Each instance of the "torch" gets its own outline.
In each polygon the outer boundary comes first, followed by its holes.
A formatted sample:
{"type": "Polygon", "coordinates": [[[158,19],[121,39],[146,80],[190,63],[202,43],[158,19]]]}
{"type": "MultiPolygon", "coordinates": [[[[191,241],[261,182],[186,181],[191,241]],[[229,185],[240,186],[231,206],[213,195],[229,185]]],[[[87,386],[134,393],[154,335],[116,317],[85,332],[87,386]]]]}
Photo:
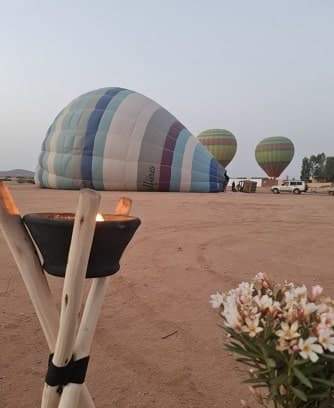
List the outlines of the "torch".
{"type": "Polygon", "coordinates": [[[27,214],[22,219],[7,186],[0,182],[0,227],[17,264],[40,322],[51,352],[44,387],[41,408],[94,408],[94,403],[84,383],[89,360],[89,355],[98,319],[110,276],[116,273],[120,267],[119,262],[124,251],[140,224],[139,218],[130,216],[131,200],[127,198],[120,198],[114,214],[99,214],[100,194],[92,190],[85,189],[80,191],[78,207],[76,213],[39,213],[27,214]],[[64,278],[60,319],[44,272],[64,278]],[[85,278],[91,279],[91,285],[80,323],[79,315],[85,278]]]}

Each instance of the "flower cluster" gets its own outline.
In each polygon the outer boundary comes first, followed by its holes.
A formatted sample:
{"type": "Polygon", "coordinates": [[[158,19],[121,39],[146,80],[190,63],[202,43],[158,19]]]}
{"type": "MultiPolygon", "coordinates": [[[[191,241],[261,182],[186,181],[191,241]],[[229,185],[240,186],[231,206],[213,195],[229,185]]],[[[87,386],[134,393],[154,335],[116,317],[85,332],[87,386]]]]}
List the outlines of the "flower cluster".
{"type": "Polygon", "coordinates": [[[334,301],[329,298],[320,298],[323,290],[320,286],[313,286],[309,295],[305,286],[295,286],[295,284],[286,282],[282,285],[272,283],[264,273],[258,273],[252,283],[243,282],[235,289],[230,290],[227,294],[217,293],[211,296],[210,302],[214,308],[222,308],[221,313],[225,321],[226,326],[238,332],[246,333],[251,337],[255,337],[263,332],[265,328],[269,323],[277,338],[277,351],[286,351],[290,353],[299,353],[302,358],[309,359],[314,362],[318,360],[318,355],[327,350],[334,352],[334,301]]]}
{"type": "MultiPolygon", "coordinates": [[[[219,309],[224,321],[224,325],[232,344],[228,349],[242,356],[239,360],[260,370],[266,365],[272,376],[284,376],[286,367],[287,376],[293,373],[298,378],[289,379],[292,392],[290,399],[307,400],[307,390],[315,387],[300,370],[303,363],[316,364],[320,358],[329,357],[334,359],[331,354],[334,350],[334,301],[330,298],[323,296],[323,289],[318,285],[313,287],[309,292],[304,285],[299,286],[293,283],[286,282],[282,284],[274,283],[264,273],[258,273],[252,282],[243,282],[236,288],[226,293],[217,293],[211,296],[210,301],[213,308],[219,309]],[[298,388],[300,381],[303,385],[298,388]]],[[[268,381],[263,374],[260,383],[271,389],[273,380],[268,381]]],[[[285,395],[281,402],[281,406],[285,406],[283,401],[289,399],[285,395]]],[[[283,389],[286,385],[283,380],[279,382],[283,389]]],[[[327,386],[326,392],[331,393],[331,387],[327,386]]]]}

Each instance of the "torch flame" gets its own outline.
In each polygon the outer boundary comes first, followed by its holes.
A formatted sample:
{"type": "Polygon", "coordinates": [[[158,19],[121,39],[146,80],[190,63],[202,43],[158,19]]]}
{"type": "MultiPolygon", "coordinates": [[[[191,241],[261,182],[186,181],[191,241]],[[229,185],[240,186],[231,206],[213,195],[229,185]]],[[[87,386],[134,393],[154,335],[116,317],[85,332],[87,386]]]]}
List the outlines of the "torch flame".
{"type": "Polygon", "coordinates": [[[99,222],[105,221],[104,220],[104,218],[101,213],[98,213],[96,217],[96,221],[99,222]]]}

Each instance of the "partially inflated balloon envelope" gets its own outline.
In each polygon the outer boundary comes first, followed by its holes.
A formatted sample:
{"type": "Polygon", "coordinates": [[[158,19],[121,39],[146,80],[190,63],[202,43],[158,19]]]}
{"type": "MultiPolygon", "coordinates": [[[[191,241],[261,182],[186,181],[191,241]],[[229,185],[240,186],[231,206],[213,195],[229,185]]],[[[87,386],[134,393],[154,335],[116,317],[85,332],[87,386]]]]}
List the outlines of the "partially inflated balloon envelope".
{"type": "Polygon", "coordinates": [[[87,187],[99,190],[123,190],[209,192],[223,191],[225,181],[225,170],[190,132],[171,114],[154,101],[138,93],[126,89],[113,87],[100,89],[85,94],[75,99],[59,113],[51,125],[43,142],[35,177],[36,183],[41,187],[65,189],[76,189],[87,187]]]}
{"type": "Polygon", "coordinates": [[[255,156],[258,163],[261,168],[266,172],[269,177],[279,177],[292,160],[294,155],[294,146],[291,140],[285,137],[270,137],[261,141],[256,147],[255,156]]]}
{"type": "Polygon", "coordinates": [[[202,132],[197,136],[199,140],[217,160],[222,166],[226,167],[232,160],[235,155],[237,148],[237,142],[235,137],[230,131],[223,129],[209,129],[202,132]]]}

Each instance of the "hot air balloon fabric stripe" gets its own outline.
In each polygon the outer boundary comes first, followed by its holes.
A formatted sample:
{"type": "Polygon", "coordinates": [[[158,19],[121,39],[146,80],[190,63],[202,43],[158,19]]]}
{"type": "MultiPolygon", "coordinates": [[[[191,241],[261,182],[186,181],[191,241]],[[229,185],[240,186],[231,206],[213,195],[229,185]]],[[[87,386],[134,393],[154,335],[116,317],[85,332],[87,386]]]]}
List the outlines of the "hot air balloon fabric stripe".
{"type": "Polygon", "coordinates": [[[93,187],[92,178],[92,169],[93,157],[94,145],[95,139],[100,122],[105,111],[107,107],[110,102],[121,90],[120,88],[113,88],[113,89],[106,91],[106,93],[100,97],[94,109],[90,115],[87,125],[83,149],[83,156],[81,164],[81,168],[82,176],[84,183],[84,187],[93,187]]]}
{"type": "Polygon", "coordinates": [[[216,182],[217,184],[218,174],[217,161],[214,159],[212,159],[210,165],[210,173],[211,177],[210,182],[210,191],[214,191],[213,190],[215,187],[216,182]]]}
{"type": "Polygon", "coordinates": [[[131,92],[127,90],[122,90],[112,98],[103,114],[95,137],[94,144],[94,154],[92,157],[92,183],[94,188],[98,190],[102,190],[106,188],[103,183],[103,166],[104,160],[103,160],[106,143],[108,136],[108,131],[113,120],[114,116],[118,109],[120,105],[124,100],[131,92]]]}
{"type": "Polygon", "coordinates": [[[211,192],[211,182],[214,176],[211,172],[211,161],[203,160],[203,154],[207,153],[199,143],[195,148],[192,165],[192,170],[191,191],[199,191],[203,188],[201,185],[205,180],[203,176],[207,173],[210,174],[209,182],[206,187],[207,188],[206,192],[211,192]]]}
{"type": "Polygon", "coordinates": [[[159,184],[162,158],[166,138],[171,127],[176,120],[171,114],[166,115],[165,109],[161,108],[155,112],[147,126],[142,142],[138,163],[138,169],[137,173],[138,177],[138,187],[141,186],[146,190],[159,190],[159,184]]]}
{"type": "Polygon", "coordinates": [[[126,167],[125,190],[137,190],[139,185],[138,180],[138,164],[142,142],[144,137],[146,133],[146,129],[151,118],[156,111],[160,109],[160,106],[152,100],[147,100],[147,102],[137,118],[131,137],[131,143],[129,143],[127,155],[126,160],[126,167]]]}
{"type": "Polygon", "coordinates": [[[111,185],[115,188],[121,189],[121,187],[124,183],[124,179],[126,172],[127,163],[129,162],[128,155],[128,151],[133,139],[133,135],[135,127],[142,110],[142,96],[136,93],[131,93],[124,99],[117,110],[114,114],[113,119],[109,127],[104,150],[103,155],[98,157],[103,158],[103,179],[108,180],[108,184],[103,186],[105,189],[109,189],[111,185]]]}
{"type": "MultiPolygon", "coordinates": [[[[56,130],[54,129],[58,126],[52,125],[49,129],[45,143],[45,148],[53,151],[49,157],[41,157],[42,163],[42,167],[48,169],[48,174],[43,174],[43,177],[46,182],[48,181],[51,185],[56,185],[56,178],[55,174],[57,165],[58,164],[57,160],[59,158],[56,152],[57,150],[57,141],[58,141],[56,137],[52,138],[48,136],[56,130]],[[49,178],[48,176],[49,173],[49,178]]],[[[64,113],[66,110],[65,108],[58,116],[58,120],[59,126],[65,116],[64,113]]]]}
{"type": "MultiPolygon", "coordinates": [[[[190,137],[188,140],[186,145],[182,163],[182,169],[180,189],[182,191],[193,191],[191,188],[192,184],[193,166],[193,162],[195,149],[197,145],[196,141],[190,137]]],[[[210,174],[207,181],[209,184],[210,180],[210,174]]],[[[194,173],[194,180],[198,176],[194,173]]]]}
{"type": "Polygon", "coordinates": [[[202,138],[203,143],[202,144],[206,146],[210,145],[219,146],[236,146],[236,142],[234,140],[213,138],[205,138],[205,143],[202,138]]]}
{"type": "Polygon", "coordinates": [[[284,137],[271,137],[263,140],[258,144],[256,148],[255,155],[257,161],[261,168],[267,173],[269,177],[279,177],[289,164],[292,160],[294,155],[294,145],[288,138],[284,137]]]}
{"type": "Polygon", "coordinates": [[[185,127],[180,133],[175,146],[172,165],[171,170],[171,174],[170,191],[179,191],[180,187],[182,172],[182,163],[184,155],[186,144],[188,140],[192,136],[188,130],[185,127]]]}
{"type": "Polygon", "coordinates": [[[176,144],[178,138],[181,133],[185,128],[180,122],[176,121],[170,128],[165,141],[161,162],[160,168],[159,189],[161,191],[170,191],[171,172],[171,168],[173,161],[173,157],[176,144]]]}
{"type": "Polygon", "coordinates": [[[275,151],[282,150],[280,151],[286,150],[290,152],[291,150],[291,144],[277,144],[271,143],[273,144],[266,144],[258,146],[257,151],[260,152],[262,151],[265,152],[271,149],[271,150],[275,151]]]}
{"type": "Polygon", "coordinates": [[[48,164],[49,174],[44,176],[45,182],[52,187],[57,187],[58,181],[62,184],[64,188],[79,188],[75,182],[76,178],[81,176],[79,163],[81,163],[81,142],[85,134],[88,120],[91,108],[96,105],[97,101],[104,92],[91,92],[88,99],[87,95],[79,100],[80,109],[73,109],[72,106],[75,101],[68,105],[58,116],[51,127],[50,145],[49,149],[51,157],[44,156],[48,159],[48,164]],[[75,169],[76,174],[72,174],[72,178],[64,177],[66,173],[70,173],[71,169],[75,169]]]}
{"type": "MultiPolygon", "coordinates": [[[[49,176],[45,175],[44,174],[44,178],[48,178],[48,181],[52,187],[57,185],[57,178],[56,174],[61,175],[61,169],[63,166],[64,161],[66,157],[66,152],[65,150],[70,142],[71,141],[70,134],[67,134],[68,138],[68,141],[65,146],[64,142],[65,138],[60,136],[63,134],[65,137],[65,132],[61,133],[61,129],[63,125],[66,115],[69,111],[70,107],[66,107],[60,114],[58,119],[50,129],[49,135],[54,135],[54,137],[49,137],[49,148],[52,153],[50,157],[44,157],[45,162],[43,167],[47,167],[49,170],[49,176]],[[57,153],[61,149],[64,151],[65,155],[60,155],[57,153]]],[[[66,129],[64,126],[64,130],[66,129]]]]}
{"type": "Polygon", "coordinates": [[[83,95],[75,99],[60,112],[48,130],[43,142],[35,177],[37,184],[42,187],[51,188],[74,189],[89,187],[101,190],[183,191],[217,192],[223,190],[225,182],[225,170],[185,127],[171,114],[154,101],[136,92],[122,88],[103,88],[83,95]]]}

